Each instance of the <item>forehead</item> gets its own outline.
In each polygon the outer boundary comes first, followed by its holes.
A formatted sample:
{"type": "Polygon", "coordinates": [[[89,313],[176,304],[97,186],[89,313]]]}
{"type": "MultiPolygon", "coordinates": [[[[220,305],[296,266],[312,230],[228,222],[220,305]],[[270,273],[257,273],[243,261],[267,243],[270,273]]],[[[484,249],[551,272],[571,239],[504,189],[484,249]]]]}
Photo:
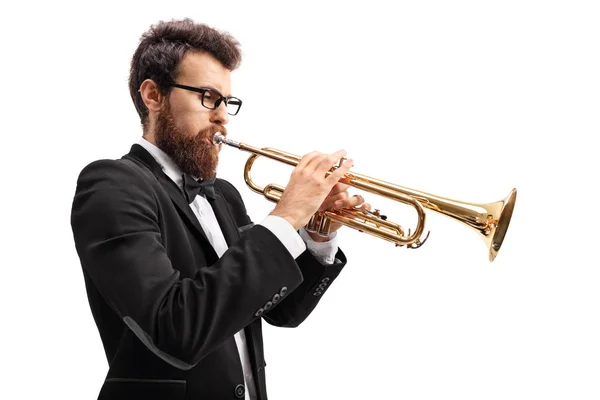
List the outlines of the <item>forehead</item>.
{"type": "Polygon", "coordinates": [[[187,52],[180,62],[178,67],[177,82],[183,84],[199,87],[210,87],[216,89],[224,95],[230,95],[231,77],[231,72],[226,68],[213,56],[207,53],[201,52],[187,52]]]}

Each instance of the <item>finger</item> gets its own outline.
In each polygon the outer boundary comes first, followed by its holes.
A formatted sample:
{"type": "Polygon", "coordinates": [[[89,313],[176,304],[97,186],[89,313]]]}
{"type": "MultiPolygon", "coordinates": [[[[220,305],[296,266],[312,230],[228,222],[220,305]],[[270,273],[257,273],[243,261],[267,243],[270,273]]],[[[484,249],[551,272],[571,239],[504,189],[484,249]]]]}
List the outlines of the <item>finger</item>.
{"type": "Polygon", "coordinates": [[[328,155],[324,155],[316,169],[315,173],[319,174],[324,177],[326,176],[327,172],[331,170],[335,166],[339,163],[339,160],[345,157],[347,153],[346,150],[340,150],[328,155]]]}
{"type": "Polygon", "coordinates": [[[295,168],[293,173],[301,174],[299,173],[310,175],[315,168],[310,165],[323,154],[317,151],[312,152],[308,153],[303,156],[298,164],[295,168]]]}
{"type": "Polygon", "coordinates": [[[345,208],[356,207],[361,206],[364,202],[364,198],[360,195],[354,195],[352,196],[342,200],[337,200],[334,204],[335,207],[340,208],[345,208]]]}
{"type": "Polygon", "coordinates": [[[344,201],[349,198],[349,194],[345,191],[343,192],[342,192],[332,196],[328,196],[323,203],[320,209],[322,211],[334,208],[334,207],[341,208],[335,204],[339,201],[344,201]]]}
{"type": "Polygon", "coordinates": [[[350,186],[350,185],[338,182],[338,183],[335,184],[331,191],[330,190],[329,196],[336,196],[337,194],[346,192],[347,194],[347,191],[350,186]]]}

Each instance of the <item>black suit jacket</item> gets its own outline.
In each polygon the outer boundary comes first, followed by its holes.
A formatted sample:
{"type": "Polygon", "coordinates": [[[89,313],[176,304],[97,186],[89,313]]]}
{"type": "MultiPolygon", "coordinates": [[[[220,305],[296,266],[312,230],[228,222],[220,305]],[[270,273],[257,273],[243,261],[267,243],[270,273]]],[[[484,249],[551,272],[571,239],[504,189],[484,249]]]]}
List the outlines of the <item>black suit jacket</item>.
{"type": "Polygon", "coordinates": [[[330,266],[321,265],[307,250],[295,260],[272,232],[261,225],[253,225],[238,191],[225,180],[217,179],[215,183],[217,198],[211,203],[229,247],[226,253],[218,257],[177,185],[164,174],[160,166],[146,150],[138,144],[132,146],[130,153],[117,160],[99,160],[87,165],[80,174],[72,207],[71,223],[76,247],[81,262],[89,303],[102,340],[109,365],[109,370],[98,399],[243,399],[243,374],[234,338],[235,333],[244,328],[259,400],[267,399],[266,393],[261,319],[280,327],[296,327],[307,317],[346,263],[346,258],[340,249],[336,255],[337,263],[330,266]]]}

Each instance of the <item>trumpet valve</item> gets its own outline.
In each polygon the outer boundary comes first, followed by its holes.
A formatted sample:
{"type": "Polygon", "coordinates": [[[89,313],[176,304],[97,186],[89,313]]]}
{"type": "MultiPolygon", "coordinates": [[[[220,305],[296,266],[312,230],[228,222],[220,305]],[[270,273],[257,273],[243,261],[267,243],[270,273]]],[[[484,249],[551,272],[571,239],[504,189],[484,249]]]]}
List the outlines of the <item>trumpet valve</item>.
{"type": "Polygon", "coordinates": [[[323,237],[328,237],[331,223],[331,220],[324,215],[323,213],[317,212],[311,218],[305,227],[306,231],[312,233],[316,234],[323,237]]]}

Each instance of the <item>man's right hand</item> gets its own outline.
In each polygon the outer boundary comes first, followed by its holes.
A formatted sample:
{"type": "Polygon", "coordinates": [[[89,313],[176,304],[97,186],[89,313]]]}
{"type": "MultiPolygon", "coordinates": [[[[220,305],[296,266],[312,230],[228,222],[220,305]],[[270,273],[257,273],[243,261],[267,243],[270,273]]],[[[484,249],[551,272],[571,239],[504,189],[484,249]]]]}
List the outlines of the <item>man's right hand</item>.
{"type": "Polygon", "coordinates": [[[300,162],[293,170],[289,181],[282,196],[271,215],[280,216],[289,221],[296,230],[307,224],[310,219],[318,210],[334,186],[348,171],[352,166],[353,160],[349,159],[329,175],[326,174],[332,167],[337,165],[340,159],[347,155],[344,149],[331,154],[325,154],[318,152],[312,152],[303,156],[300,162]]]}

